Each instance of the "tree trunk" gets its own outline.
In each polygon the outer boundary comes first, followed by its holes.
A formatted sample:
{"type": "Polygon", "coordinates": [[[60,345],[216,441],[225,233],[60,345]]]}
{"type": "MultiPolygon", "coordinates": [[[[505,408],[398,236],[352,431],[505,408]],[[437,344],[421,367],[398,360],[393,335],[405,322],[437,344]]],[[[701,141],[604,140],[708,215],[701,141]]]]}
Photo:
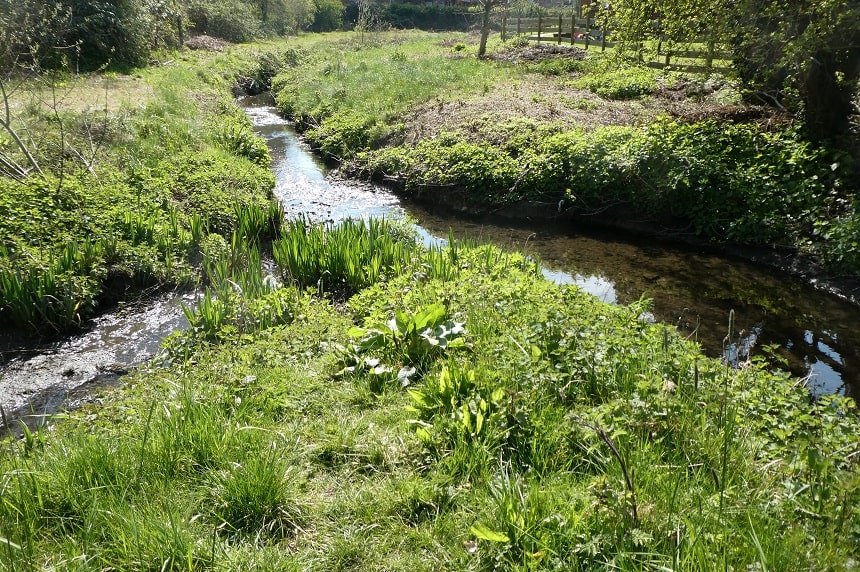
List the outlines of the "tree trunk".
{"type": "Polygon", "coordinates": [[[489,21],[490,13],[495,3],[495,0],[484,0],[483,7],[481,27],[481,35],[479,48],[477,56],[481,58],[485,57],[487,40],[490,31],[489,26],[489,21]]]}
{"type": "Polygon", "coordinates": [[[816,142],[840,137],[849,131],[849,117],[852,112],[852,91],[845,88],[846,81],[840,82],[837,77],[837,64],[830,53],[821,51],[813,56],[801,78],[800,90],[804,105],[804,121],[810,138],[816,142]]]}

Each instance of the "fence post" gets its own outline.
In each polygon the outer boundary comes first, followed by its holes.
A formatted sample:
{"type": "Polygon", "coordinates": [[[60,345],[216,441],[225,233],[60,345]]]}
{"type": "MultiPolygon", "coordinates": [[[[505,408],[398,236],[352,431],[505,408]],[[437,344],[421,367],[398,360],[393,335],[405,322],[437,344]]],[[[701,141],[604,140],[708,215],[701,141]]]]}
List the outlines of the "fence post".
{"type": "Polygon", "coordinates": [[[562,32],[562,16],[563,15],[559,14],[558,19],[558,29],[557,44],[559,45],[561,44],[562,32]]]}
{"type": "Polygon", "coordinates": [[[586,18],[585,35],[585,45],[584,47],[586,51],[588,50],[590,38],[591,27],[591,23],[590,19],[586,18]]]}
{"type": "Polygon", "coordinates": [[[503,11],[502,19],[501,38],[502,42],[505,42],[507,38],[506,37],[507,11],[507,10],[503,11]]]}
{"type": "Polygon", "coordinates": [[[709,70],[712,68],[714,56],[715,47],[715,43],[712,37],[708,41],[708,47],[707,45],[708,50],[706,62],[706,66],[709,70]]]}
{"type": "Polygon", "coordinates": [[[575,13],[571,12],[571,29],[570,44],[574,46],[575,40],[575,23],[576,25],[575,13]]]}
{"type": "Polygon", "coordinates": [[[542,14],[539,14],[538,19],[538,27],[537,40],[539,44],[541,42],[542,30],[542,14]]]}
{"type": "Polygon", "coordinates": [[[517,16],[517,35],[519,36],[521,33],[521,21],[522,15],[520,11],[517,16]]]}
{"type": "Polygon", "coordinates": [[[606,38],[608,23],[608,14],[604,14],[603,22],[603,26],[601,28],[601,52],[605,51],[606,43],[606,38]]]}

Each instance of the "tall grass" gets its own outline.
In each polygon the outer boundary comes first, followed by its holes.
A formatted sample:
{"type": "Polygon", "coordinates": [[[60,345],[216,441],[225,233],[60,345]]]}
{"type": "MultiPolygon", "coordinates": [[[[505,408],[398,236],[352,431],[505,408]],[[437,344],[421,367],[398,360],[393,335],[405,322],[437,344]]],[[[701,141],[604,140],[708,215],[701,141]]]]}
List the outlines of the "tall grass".
{"type": "MultiPolygon", "coordinates": [[[[295,288],[270,286],[260,279],[258,244],[237,233],[227,245],[206,250],[211,305],[222,313],[200,318],[190,335],[213,343],[187,345],[185,357],[168,366],[136,373],[129,387],[96,409],[72,414],[50,434],[4,444],[0,459],[0,569],[234,569],[244,567],[323,570],[656,570],[849,569],[860,556],[857,408],[838,396],[811,403],[802,384],[783,373],[766,371],[753,361],[739,369],[704,357],[693,343],[640,319],[646,300],[625,308],[607,305],[573,287],[559,287],[544,281],[527,257],[475,244],[454,243],[427,258],[420,248],[403,241],[410,256],[389,265],[383,279],[356,292],[346,305],[301,297],[295,288]],[[288,301],[289,317],[261,331],[260,308],[273,308],[275,299],[288,301]],[[354,350],[354,367],[344,376],[344,347],[354,350]]],[[[348,230],[300,221],[286,222],[284,232],[301,236],[280,240],[287,253],[308,254],[311,280],[330,269],[350,269],[343,257],[367,260],[369,254],[328,240],[356,241],[372,254],[392,234],[388,223],[351,221],[348,230]]]]}
{"type": "Polygon", "coordinates": [[[81,318],[93,310],[99,291],[97,277],[103,258],[103,253],[106,249],[103,242],[86,240],[82,243],[71,241],[55,255],[51,254],[48,260],[39,264],[0,266],[0,322],[19,327],[33,329],[48,326],[56,330],[62,330],[80,323],[81,318]]]}
{"type": "Polygon", "coordinates": [[[444,58],[450,51],[442,45],[444,39],[464,36],[448,34],[412,36],[393,33],[382,35],[378,43],[363,45],[346,36],[342,42],[322,41],[312,38],[305,39],[308,53],[299,65],[285,70],[273,79],[273,89],[279,107],[305,128],[311,128],[305,135],[325,153],[343,159],[401,135],[403,114],[411,107],[437,97],[446,100],[454,92],[461,98],[485,89],[498,81],[505,81],[516,73],[510,68],[498,67],[473,58],[444,58]]]}
{"type": "Polygon", "coordinates": [[[284,279],[292,281],[302,288],[316,287],[322,290],[336,291],[345,289],[349,293],[356,292],[379,281],[384,277],[400,274],[409,266],[418,250],[414,241],[406,242],[395,235],[396,226],[384,219],[355,220],[349,219],[337,224],[324,225],[315,223],[304,217],[289,220],[279,239],[273,243],[273,254],[284,279]]]}

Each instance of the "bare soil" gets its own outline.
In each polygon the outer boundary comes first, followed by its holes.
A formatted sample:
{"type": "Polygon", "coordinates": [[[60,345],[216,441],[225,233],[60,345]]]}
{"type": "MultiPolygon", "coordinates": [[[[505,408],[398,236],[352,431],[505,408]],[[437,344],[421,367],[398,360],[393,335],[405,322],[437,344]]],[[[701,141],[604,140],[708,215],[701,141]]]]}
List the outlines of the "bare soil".
{"type": "MultiPolygon", "coordinates": [[[[732,102],[731,84],[724,80],[701,83],[692,81],[679,74],[668,74],[655,94],[640,99],[616,101],[604,99],[586,90],[572,87],[571,82],[575,75],[554,77],[531,73],[528,80],[492,86],[483,95],[459,97],[455,94],[429,102],[404,118],[406,125],[405,142],[411,145],[422,138],[432,138],[444,131],[457,131],[462,135],[473,135],[475,140],[482,140],[483,134],[475,126],[482,124],[492,125],[525,120],[537,123],[554,123],[569,128],[592,129],[609,125],[625,126],[646,125],[663,115],[691,122],[711,118],[720,121],[756,122],[765,127],[785,124],[791,121],[790,117],[771,108],[732,102]]],[[[578,47],[550,44],[535,44],[529,46],[512,48],[491,54],[489,58],[518,65],[538,62],[543,60],[564,58],[580,60],[586,56],[586,51],[578,47]]]]}

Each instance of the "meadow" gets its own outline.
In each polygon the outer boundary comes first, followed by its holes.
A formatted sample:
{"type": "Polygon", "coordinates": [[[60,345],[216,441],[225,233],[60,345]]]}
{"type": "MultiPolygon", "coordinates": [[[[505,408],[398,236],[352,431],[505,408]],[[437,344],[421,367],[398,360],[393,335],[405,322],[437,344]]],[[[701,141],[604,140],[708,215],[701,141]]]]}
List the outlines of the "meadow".
{"type": "MultiPolygon", "coordinates": [[[[153,84],[152,99],[128,113],[117,146],[92,168],[99,177],[64,170],[61,188],[78,189],[64,208],[45,203],[43,216],[71,219],[54,234],[27,216],[8,229],[5,270],[10,276],[34,259],[32,276],[48,276],[46,269],[86,281],[93,293],[111,271],[168,284],[186,277],[204,288],[199,305],[185,309],[191,329],[171,335],[156,358],[95,398],[95,404],[56,416],[47,428],[0,441],[0,570],[659,570],[852,570],[860,563],[860,446],[857,405],[836,395],[812,400],[802,380],[769,369],[756,357],[736,368],[704,354],[670,327],[647,321],[648,299],[624,307],[606,304],[572,286],[556,286],[543,278],[537,260],[469,240],[426,248],[407,223],[376,220],[330,224],[284,219],[279,206],[267,200],[271,181],[263,145],[225,93],[237,77],[274,77],[280,105],[300,121],[310,141],[322,149],[330,130],[333,148],[375,156],[415,133],[407,125],[391,130],[396,117],[461,106],[457,97],[492,97],[496,79],[512,87],[530,71],[469,58],[469,36],[321,34],[215,54],[184,55],[173,64],[140,73],[153,84]],[[387,97],[372,79],[396,67],[406,71],[399,96],[387,97]],[[360,78],[341,88],[343,107],[326,109],[331,78],[360,78]],[[420,60],[431,46],[454,55],[447,67],[420,60]],[[348,129],[358,106],[373,122],[348,129]],[[270,274],[259,262],[267,252],[274,259],[270,274]]],[[[55,197],[56,179],[40,183],[4,183],[19,199],[2,198],[5,215],[55,197]]],[[[441,137],[466,157],[463,131],[441,137]]],[[[628,133],[594,130],[608,147],[628,133]]],[[[532,141],[527,131],[499,126],[514,141],[532,141]]],[[[582,94],[570,107],[572,117],[593,100],[582,94]]],[[[546,138],[567,149],[563,132],[546,138]]],[[[726,344],[736,330],[728,314],[726,344]]],[[[485,134],[491,120],[470,124],[485,134]]],[[[37,323],[22,314],[20,325],[37,323]]]]}

